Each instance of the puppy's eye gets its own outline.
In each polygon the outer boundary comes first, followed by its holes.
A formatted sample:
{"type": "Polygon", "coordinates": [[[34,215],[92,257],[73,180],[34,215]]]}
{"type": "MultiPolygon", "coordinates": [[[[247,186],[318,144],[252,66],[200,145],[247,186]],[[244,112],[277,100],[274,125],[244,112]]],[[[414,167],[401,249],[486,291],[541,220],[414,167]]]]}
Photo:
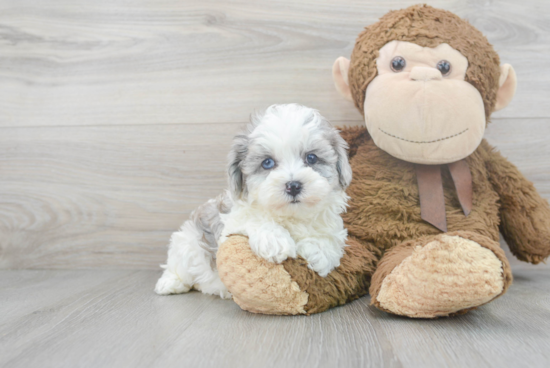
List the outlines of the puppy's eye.
{"type": "Polygon", "coordinates": [[[261,165],[264,169],[268,170],[273,168],[275,166],[275,162],[272,158],[268,158],[264,160],[261,165]]]}
{"type": "Polygon", "coordinates": [[[444,76],[450,73],[451,68],[451,64],[447,61],[446,60],[442,60],[438,62],[436,67],[441,73],[444,76]]]}
{"type": "Polygon", "coordinates": [[[395,72],[399,72],[403,70],[405,68],[406,64],[406,62],[404,58],[400,56],[396,56],[391,60],[390,65],[391,69],[395,72]]]}
{"type": "Polygon", "coordinates": [[[311,165],[317,163],[318,159],[318,157],[314,154],[308,154],[306,157],[307,163],[311,165]]]}

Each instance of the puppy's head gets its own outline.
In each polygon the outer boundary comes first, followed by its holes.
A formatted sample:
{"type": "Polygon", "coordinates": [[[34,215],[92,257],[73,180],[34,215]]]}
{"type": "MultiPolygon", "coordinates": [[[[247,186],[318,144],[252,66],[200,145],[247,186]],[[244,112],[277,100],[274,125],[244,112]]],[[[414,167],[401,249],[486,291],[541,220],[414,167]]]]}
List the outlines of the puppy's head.
{"type": "Polygon", "coordinates": [[[351,168],[347,159],[346,143],[332,126],[316,110],[295,104],[271,105],[264,114],[253,117],[246,133],[235,137],[229,159],[229,178],[230,188],[234,198],[244,200],[253,205],[264,207],[281,215],[302,214],[331,206],[338,202],[340,206],[345,205],[345,190],[352,179],[351,168]]]}

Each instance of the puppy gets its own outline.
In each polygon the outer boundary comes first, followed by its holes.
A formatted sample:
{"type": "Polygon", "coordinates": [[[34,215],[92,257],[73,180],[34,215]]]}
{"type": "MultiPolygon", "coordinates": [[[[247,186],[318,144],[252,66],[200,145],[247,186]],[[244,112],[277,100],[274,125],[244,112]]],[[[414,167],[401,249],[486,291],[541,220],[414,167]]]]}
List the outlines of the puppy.
{"type": "Polygon", "coordinates": [[[346,209],[348,197],[345,191],[353,177],[347,156],[347,144],[333,127],[316,110],[296,104],[271,105],[263,114],[252,117],[246,133],[235,137],[229,157],[229,190],[199,207],[194,211],[178,232],[172,235],[168,253],[167,264],[162,266],[165,270],[155,287],[157,294],[169,294],[187,292],[192,288],[224,298],[231,298],[230,294],[219,278],[215,263],[217,248],[232,234],[248,235],[251,249],[257,255],[271,262],[279,263],[290,257],[302,256],[308,263],[308,267],[324,277],[340,264],[344,251],[347,233],[340,215],[346,209]]]}

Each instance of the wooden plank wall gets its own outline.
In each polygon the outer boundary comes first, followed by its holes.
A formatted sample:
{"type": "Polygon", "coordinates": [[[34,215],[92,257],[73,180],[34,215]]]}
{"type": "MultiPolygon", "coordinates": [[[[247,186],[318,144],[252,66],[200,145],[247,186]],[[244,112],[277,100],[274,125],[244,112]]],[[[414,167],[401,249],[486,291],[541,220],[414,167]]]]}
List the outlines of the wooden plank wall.
{"type": "MultiPolygon", "coordinates": [[[[315,107],[336,124],[361,124],[361,115],[337,94],[330,79],[332,62],[340,55],[349,56],[358,32],[391,9],[403,8],[418,1],[327,0],[311,1],[134,0],[55,0],[44,2],[25,0],[0,0],[0,268],[125,268],[156,269],[164,259],[168,239],[194,207],[225,188],[225,159],[232,136],[245,124],[250,113],[274,103],[296,102],[315,107]]],[[[520,80],[516,97],[507,109],[495,114],[486,137],[523,170],[546,198],[550,198],[550,22],[550,2],[534,0],[457,1],[429,1],[434,6],[448,9],[466,18],[488,36],[504,61],[513,64],[520,80]]]]}

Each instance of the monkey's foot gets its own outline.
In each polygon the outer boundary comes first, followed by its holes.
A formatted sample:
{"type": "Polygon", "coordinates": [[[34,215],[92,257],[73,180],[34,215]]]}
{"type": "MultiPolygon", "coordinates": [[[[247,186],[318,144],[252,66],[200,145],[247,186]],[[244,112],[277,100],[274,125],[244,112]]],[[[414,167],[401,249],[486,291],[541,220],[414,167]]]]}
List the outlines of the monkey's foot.
{"type": "Polygon", "coordinates": [[[373,277],[370,291],[373,304],[380,309],[394,314],[417,318],[433,318],[465,313],[470,310],[493,300],[505,292],[512,280],[510,268],[503,251],[498,243],[482,235],[463,231],[433,236],[428,236],[400,244],[384,255],[373,277]]]}
{"type": "Polygon", "coordinates": [[[370,280],[379,256],[378,249],[368,243],[362,243],[350,236],[347,241],[348,245],[338,267],[324,277],[308,267],[308,262],[300,256],[296,258],[288,258],[280,264],[270,262],[256,255],[251,249],[246,236],[233,235],[220,245],[217,255],[217,267],[221,279],[233,296],[233,300],[243,309],[255,313],[291,315],[320,313],[330,308],[345,304],[367,294],[370,280]]]}

